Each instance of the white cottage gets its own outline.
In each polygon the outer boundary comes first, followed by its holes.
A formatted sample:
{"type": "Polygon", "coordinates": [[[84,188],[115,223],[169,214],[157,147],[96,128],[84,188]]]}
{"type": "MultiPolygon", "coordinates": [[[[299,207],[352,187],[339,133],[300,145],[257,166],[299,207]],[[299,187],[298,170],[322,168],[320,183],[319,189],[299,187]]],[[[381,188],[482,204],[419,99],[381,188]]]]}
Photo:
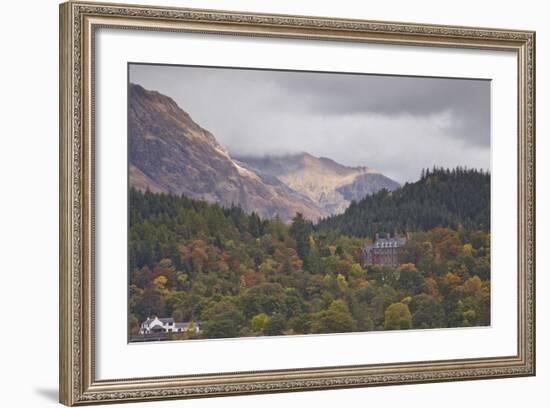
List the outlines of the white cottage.
{"type": "Polygon", "coordinates": [[[158,318],[157,316],[153,316],[155,317],[149,318],[141,324],[139,333],[143,335],[153,333],[178,333],[192,331],[199,333],[201,329],[201,322],[175,322],[173,318],[158,318]]]}

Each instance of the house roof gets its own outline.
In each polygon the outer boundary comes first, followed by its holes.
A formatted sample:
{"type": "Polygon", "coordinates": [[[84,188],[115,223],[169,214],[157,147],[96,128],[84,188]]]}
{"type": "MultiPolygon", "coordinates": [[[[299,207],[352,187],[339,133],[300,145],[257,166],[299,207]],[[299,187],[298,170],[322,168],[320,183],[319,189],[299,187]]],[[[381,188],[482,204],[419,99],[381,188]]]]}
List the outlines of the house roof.
{"type": "Polygon", "coordinates": [[[407,242],[405,237],[393,237],[391,238],[380,238],[376,240],[375,241],[374,245],[376,246],[380,245],[380,246],[396,244],[399,245],[403,245],[407,242]]]}
{"type": "Polygon", "coordinates": [[[164,324],[168,324],[167,323],[173,324],[174,323],[174,319],[172,318],[162,318],[158,319],[164,324]]]}
{"type": "Polygon", "coordinates": [[[376,238],[373,244],[364,246],[365,250],[369,250],[375,248],[383,248],[400,247],[406,244],[408,238],[404,237],[396,236],[394,237],[376,238]]]}

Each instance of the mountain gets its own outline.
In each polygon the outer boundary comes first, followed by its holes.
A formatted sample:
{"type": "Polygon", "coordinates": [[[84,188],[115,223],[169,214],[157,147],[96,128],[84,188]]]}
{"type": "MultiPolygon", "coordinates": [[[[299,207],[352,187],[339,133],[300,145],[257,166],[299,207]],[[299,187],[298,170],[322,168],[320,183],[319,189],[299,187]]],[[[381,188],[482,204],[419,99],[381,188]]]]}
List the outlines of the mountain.
{"type": "Polygon", "coordinates": [[[363,237],[373,237],[377,233],[401,233],[415,231],[426,231],[438,226],[449,227],[457,229],[461,226],[469,230],[490,231],[490,174],[482,171],[457,168],[453,170],[445,169],[435,169],[424,172],[420,180],[413,183],[408,183],[392,192],[384,190],[369,196],[358,202],[353,204],[342,214],[322,220],[317,226],[319,230],[335,230],[342,234],[363,237]]]}
{"type": "Polygon", "coordinates": [[[130,186],[143,191],[148,189],[152,192],[161,192],[219,203],[225,206],[239,205],[247,212],[255,212],[262,217],[269,218],[279,215],[283,220],[288,221],[299,211],[307,218],[316,221],[325,214],[312,200],[287,186],[276,178],[261,175],[242,166],[232,158],[211,133],[201,127],[170,98],[157,92],[147,90],[137,84],[129,84],[129,112],[128,123],[129,145],[129,178],[130,186]]]}
{"type": "Polygon", "coordinates": [[[315,202],[325,215],[342,214],[352,201],[358,201],[369,195],[384,189],[391,191],[399,187],[398,183],[368,167],[350,167],[342,165],[328,158],[318,158],[306,153],[292,155],[257,157],[237,157],[238,163],[255,173],[273,177],[315,202]]]}

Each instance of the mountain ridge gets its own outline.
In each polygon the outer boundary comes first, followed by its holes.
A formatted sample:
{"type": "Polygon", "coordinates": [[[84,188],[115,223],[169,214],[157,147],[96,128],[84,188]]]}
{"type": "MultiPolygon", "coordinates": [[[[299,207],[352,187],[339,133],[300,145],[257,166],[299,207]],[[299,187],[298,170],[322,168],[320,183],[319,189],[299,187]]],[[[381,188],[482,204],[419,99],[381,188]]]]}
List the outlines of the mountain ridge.
{"type": "Polygon", "coordinates": [[[393,191],[401,185],[373,169],[365,166],[352,167],[343,165],[331,159],[324,157],[316,157],[306,152],[296,154],[277,156],[249,157],[236,157],[237,160],[256,172],[270,175],[317,203],[324,213],[330,215],[342,213],[349,205],[353,201],[359,200],[382,189],[393,191]]]}
{"type": "Polygon", "coordinates": [[[351,201],[358,199],[358,195],[370,194],[385,188],[391,191],[400,185],[396,182],[367,167],[351,167],[340,164],[326,157],[318,158],[306,152],[283,157],[269,156],[266,167],[266,158],[232,157],[226,148],[219,143],[213,134],[199,125],[171,98],[156,91],[147,90],[140,85],[131,83],[129,89],[128,139],[129,177],[130,186],[142,191],[146,190],[190,197],[220,204],[227,207],[238,205],[248,212],[254,212],[265,218],[280,217],[287,223],[299,212],[312,221],[343,212],[351,201]]]}
{"type": "Polygon", "coordinates": [[[282,183],[273,180],[267,181],[233,161],[227,151],[212,134],[192,120],[189,114],[182,109],[170,98],[155,91],[149,91],[137,84],[130,84],[129,93],[129,172],[130,186],[140,190],[156,191],[219,203],[227,207],[238,205],[248,212],[255,212],[263,217],[270,218],[278,215],[288,222],[298,211],[311,220],[318,220],[323,214],[312,201],[299,195],[282,183]]]}

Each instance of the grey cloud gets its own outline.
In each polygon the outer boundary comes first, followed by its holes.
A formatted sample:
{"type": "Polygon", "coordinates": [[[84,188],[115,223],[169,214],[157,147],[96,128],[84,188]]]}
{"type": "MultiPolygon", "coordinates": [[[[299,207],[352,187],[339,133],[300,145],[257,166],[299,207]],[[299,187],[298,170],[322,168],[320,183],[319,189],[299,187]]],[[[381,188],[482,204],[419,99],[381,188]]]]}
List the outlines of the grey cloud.
{"type": "Polygon", "coordinates": [[[311,110],[328,115],[373,113],[390,116],[403,115],[419,116],[436,114],[449,111],[454,118],[449,127],[455,137],[488,147],[490,140],[490,80],[474,80],[416,77],[381,76],[377,75],[351,75],[311,74],[300,76],[289,76],[278,83],[287,90],[301,94],[307,101],[307,105],[311,110]]]}

